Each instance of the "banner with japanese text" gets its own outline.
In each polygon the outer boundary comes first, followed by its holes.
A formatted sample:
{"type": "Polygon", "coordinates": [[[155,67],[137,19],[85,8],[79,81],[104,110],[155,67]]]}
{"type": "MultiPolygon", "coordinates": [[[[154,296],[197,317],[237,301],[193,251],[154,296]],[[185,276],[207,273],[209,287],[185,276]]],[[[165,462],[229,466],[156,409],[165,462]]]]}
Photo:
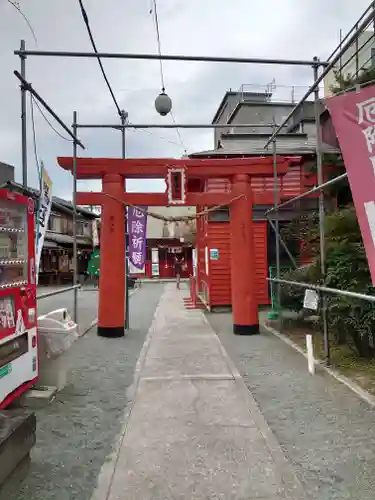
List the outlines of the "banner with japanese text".
{"type": "Polygon", "coordinates": [[[338,138],[346,169],[366,253],[373,286],[375,286],[375,86],[371,85],[362,89],[326,99],[325,104],[330,114],[338,138]]]}
{"type": "Polygon", "coordinates": [[[128,223],[129,245],[129,261],[136,269],[143,270],[144,268],[146,256],[146,240],[147,218],[147,207],[137,208],[139,207],[128,207],[128,223]]]}
{"type": "Polygon", "coordinates": [[[36,236],[35,240],[36,248],[36,282],[38,283],[39,270],[43,246],[46,233],[52,205],[52,182],[46,170],[42,164],[41,166],[41,189],[39,199],[36,226],[36,236]]]}

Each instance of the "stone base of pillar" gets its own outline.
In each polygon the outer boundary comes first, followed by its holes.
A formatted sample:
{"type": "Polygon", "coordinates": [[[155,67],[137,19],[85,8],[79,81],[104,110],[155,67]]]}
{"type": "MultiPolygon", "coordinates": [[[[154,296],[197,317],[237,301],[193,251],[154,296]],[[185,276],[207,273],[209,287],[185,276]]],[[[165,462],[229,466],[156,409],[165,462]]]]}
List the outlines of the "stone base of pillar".
{"type": "Polygon", "coordinates": [[[239,325],[233,324],[233,333],[237,335],[248,335],[248,336],[252,335],[256,335],[260,333],[259,328],[259,324],[247,325],[239,325]]]}
{"type": "Polygon", "coordinates": [[[119,338],[125,336],[125,326],[123,325],[124,326],[114,327],[110,327],[98,326],[97,331],[97,335],[101,337],[110,338],[119,338]]]}

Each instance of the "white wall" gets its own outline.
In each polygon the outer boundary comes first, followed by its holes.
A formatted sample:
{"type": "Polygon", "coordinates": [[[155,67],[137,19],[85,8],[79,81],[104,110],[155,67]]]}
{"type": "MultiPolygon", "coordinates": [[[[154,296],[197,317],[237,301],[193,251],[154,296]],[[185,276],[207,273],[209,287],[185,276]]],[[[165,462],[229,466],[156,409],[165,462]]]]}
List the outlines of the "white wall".
{"type": "MultiPolygon", "coordinates": [[[[148,211],[154,213],[166,216],[175,216],[193,215],[197,212],[195,207],[149,207],[148,211]]],[[[160,239],[164,237],[163,235],[164,221],[159,219],[154,218],[149,215],[147,221],[147,238],[160,239]]],[[[173,231],[173,227],[171,227],[171,231],[173,231]]]]}

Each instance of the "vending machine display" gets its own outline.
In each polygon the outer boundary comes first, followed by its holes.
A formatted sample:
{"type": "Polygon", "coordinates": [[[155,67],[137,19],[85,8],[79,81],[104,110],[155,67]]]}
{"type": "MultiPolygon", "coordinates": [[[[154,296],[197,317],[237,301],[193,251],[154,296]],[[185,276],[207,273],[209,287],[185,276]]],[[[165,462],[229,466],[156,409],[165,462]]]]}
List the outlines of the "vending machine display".
{"type": "Polygon", "coordinates": [[[35,265],[34,206],[32,199],[0,189],[0,409],[4,408],[31,386],[36,381],[38,374],[36,292],[35,265]]]}

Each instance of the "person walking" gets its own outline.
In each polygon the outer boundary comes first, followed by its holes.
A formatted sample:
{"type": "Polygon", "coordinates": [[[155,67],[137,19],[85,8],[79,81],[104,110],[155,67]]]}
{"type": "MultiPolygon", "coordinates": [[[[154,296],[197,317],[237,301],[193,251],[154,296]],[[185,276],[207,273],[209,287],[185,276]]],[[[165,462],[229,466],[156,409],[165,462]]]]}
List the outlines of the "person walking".
{"type": "Polygon", "coordinates": [[[184,262],[184,258],[182,254],[175,254],[174,269],[175,270],[176,282],[177,289],[180,289],[180,282],[182,271],[183,266],[184,262]]]}

